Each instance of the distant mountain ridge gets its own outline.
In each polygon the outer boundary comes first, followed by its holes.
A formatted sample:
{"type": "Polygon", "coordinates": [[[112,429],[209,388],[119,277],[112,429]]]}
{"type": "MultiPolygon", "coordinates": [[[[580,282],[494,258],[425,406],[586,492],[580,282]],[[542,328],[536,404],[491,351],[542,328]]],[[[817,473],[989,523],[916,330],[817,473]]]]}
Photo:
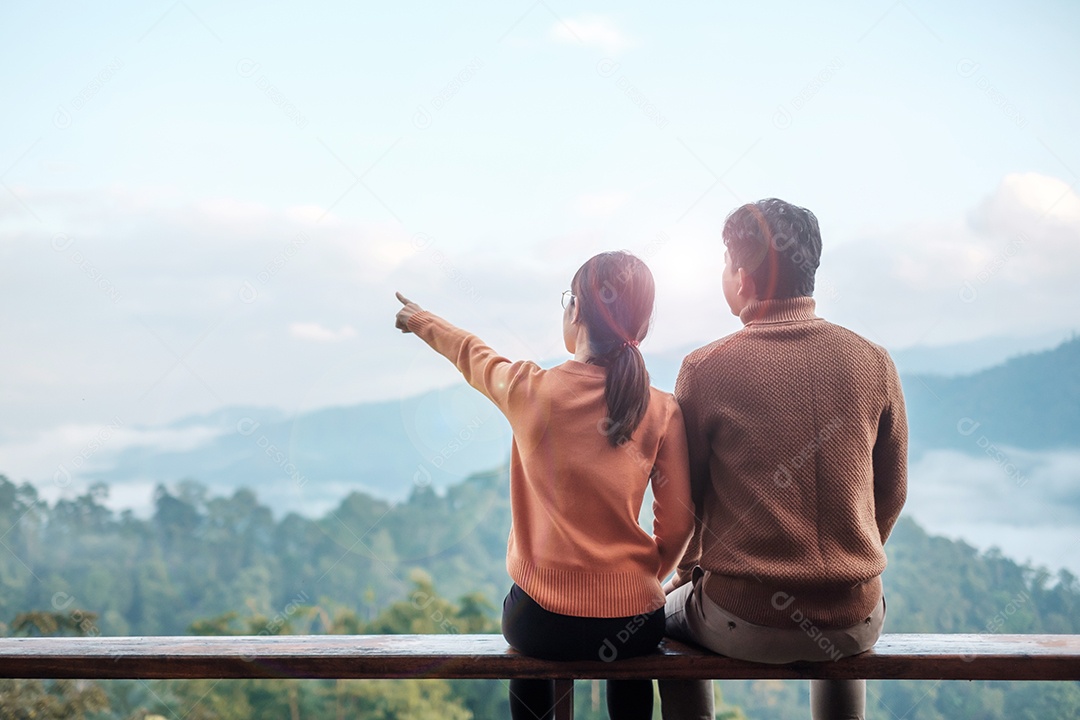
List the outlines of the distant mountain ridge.
{"type": "MultiPolygon", "coordinates": [[[[79,479],[106,482],[115,487],[130,483],[157,484],[192,478],[216,489],[255,487],[277,511],[299,510],[308,514],[321,513],[346,493],[356,489],[393,501],[404,500],[416,485],[442,489],[471,475],[507,461],[511,437],[507,422],[489,401],[465,383],[398,400],[318,409],[290,417],[275,409],[233,406],[168,424],[166,430],[205,426],[213,429],[212,438],[194,447],[171,450],[151,445],[132,446],[102,460],[102,464],[79,479]]],[[[907,402],[913,459],[932,449],[954,449],[973,455],[984,454],[988,443],[1028,449],[1080,448],[1080,338],[1075,337],[1053,349],[1016,357],[994,367],[961,377],[901,373],[907,402]]],[[[648,354],[654,385],[671,390],[681,362],[681,352],[648,354]]]]}
{"type": "Polygon", "coordinates": [[[1076,333],[1062,331],[1027,337],[994,337],[939,346],[918,346],[896,350],[889,350],[900,372],[907,375],[924,374],[946,376],[970,375],[1001,364],[1017,356],[1047,351],[1074,337],[1076,333]]]}
{"type": "Polygon", "coordinates": [[[902,376],[914,452],[929,448],[950,448],[982,453],[988,443],[1034,450],[1080,448],[1080,337],[1075,336],[1051,350],[1014,357],[999,365],[967,376],[949,377],[926,374],[902,376]]]}
{"type": "Polygon", "coordinates": [[[198,447],[171,451],[152,446],[133,446],[120,451],[109,465],[90,473],[88,479],[116,485],[135,482],[168,483],[189,477],[216,489],[257,488],[277,510],[321,511],[354,489],[392,500],[404,500],[415,486],[447,487],[480,469],[501,465],[509,454],[510,432],[501,414],[489,401],[467,385],[461,384],[398,400],[319,409],[289,417],[279,411],[262,408],[226,408],[206,416],[182,418],[167,427],[182,428],[205,422],[217,430],[213,438],[198,447]]]}

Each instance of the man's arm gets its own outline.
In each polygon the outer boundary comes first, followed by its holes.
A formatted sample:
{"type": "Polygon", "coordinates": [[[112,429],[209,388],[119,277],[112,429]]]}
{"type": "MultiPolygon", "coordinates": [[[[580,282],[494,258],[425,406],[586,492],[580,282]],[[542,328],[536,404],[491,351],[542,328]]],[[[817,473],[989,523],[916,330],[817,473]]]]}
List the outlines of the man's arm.
{"type": "Polygon", "coordinates": [[[906,498],[907,482],[907,456],[908,430],[904,398],[898,374],[892,361],[886,354],[886,405],[879,420],[878,432],[873,451],[873,464],[875,517],[882,543],[886,541],[899,515],[906,498]]]}

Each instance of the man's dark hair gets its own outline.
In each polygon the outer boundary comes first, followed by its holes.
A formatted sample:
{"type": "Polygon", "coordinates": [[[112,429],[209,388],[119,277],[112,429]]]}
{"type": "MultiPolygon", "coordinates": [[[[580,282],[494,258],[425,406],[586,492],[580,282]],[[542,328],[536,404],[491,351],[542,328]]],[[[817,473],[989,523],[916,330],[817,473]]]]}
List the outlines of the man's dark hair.
{"type": "Polygon", "coordinates": [[[732,212],[726,220],[722,235],[734,267],[745,269],[754,280],[759,299],[777,299],[812,296],[816,269],[819,265],[822,245],[818,221],[811,211],[776,198],[770,198],[743,205],[732,212]]]}

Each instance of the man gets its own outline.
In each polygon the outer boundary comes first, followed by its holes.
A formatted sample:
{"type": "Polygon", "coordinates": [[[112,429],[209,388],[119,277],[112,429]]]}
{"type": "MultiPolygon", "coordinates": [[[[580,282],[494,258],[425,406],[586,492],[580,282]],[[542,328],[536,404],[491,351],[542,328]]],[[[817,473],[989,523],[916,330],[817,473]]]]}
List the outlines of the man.
{"type": "MultiPolygon", "coordinates": [[[[817,219],[810,211],[773,198],[742,206],[730,214],[722,232],[726,250],[722,284],[726,301],[745,327],[692,353],[684,361],[674,390],[686,423],[696,519],[695,532],[675,577],[667,584],[667,635],[732,657],[766,663],[833,660],[868,650],[880,635],[886,610],[880,576],[886,563],[883,547],[906,497],[907,426],[903,397],[896,368],[885,350],[850,331],[817,317],[812,294],[822,245],[817,219]]],[[[812,681],[811,700],[814,718],[862,718],[865,711],[865,681],[812,681]]],[[[713,718],[711,681],[661,681],[664,718],[713,718]]]]}

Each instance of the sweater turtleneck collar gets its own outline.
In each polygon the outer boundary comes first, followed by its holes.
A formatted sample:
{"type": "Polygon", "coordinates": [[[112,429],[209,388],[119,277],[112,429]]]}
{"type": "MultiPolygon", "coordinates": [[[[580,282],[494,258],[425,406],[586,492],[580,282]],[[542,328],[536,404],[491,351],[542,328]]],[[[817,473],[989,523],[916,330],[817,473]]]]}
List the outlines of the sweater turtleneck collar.
{"type": "Polygon", "coordinates": [[[739,316],[744,325],[807,321],[817,319],[815,312],[816,303],[812,297],[798,297],[793,298],[762,300],[756,300],[749,303],[741,312],[739,316]]]}

